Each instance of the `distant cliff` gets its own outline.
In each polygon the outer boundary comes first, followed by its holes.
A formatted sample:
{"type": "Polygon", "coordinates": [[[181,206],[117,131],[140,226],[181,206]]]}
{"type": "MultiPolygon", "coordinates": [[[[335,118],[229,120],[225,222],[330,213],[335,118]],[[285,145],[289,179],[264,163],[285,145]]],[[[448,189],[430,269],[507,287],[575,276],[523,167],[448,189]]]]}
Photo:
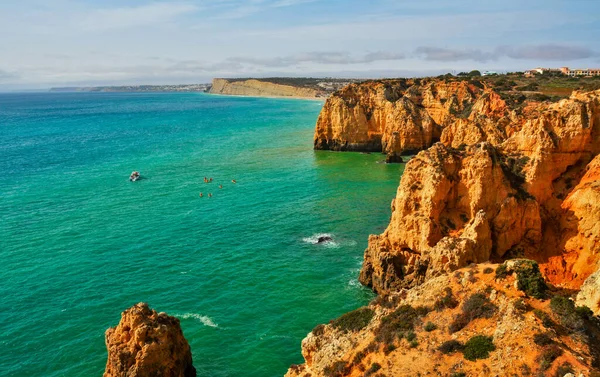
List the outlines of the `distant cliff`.
{"type": "Polygon", "coordinates": [[[403,154],[409,154],[429,147],[442,138],[442,130],[460,120],[471,117],[475,108],[474,116],[482,112],[486,115],[504,110],[497,107],[505,105],[493,90],[486,88],[479,82],[438,80],[434,79],[400,79],[392,80],[369,81],[358,84],[352,84],[333,94],[327,101],[318,119],[314,139],[315,149],[346,151],[355,151],[384,152],[392,162],[403,154]]]}
{"type": "Polygon", "coordinates": [[[296,86],[279,84],[255,79],[251,79],[240,81],[217,78],[213,80],[212,87],[209,92],[214,94],[235,95],[245,96],[286,97],[315,98],[326,96],[325,91],[316,89],[296,86]]]}

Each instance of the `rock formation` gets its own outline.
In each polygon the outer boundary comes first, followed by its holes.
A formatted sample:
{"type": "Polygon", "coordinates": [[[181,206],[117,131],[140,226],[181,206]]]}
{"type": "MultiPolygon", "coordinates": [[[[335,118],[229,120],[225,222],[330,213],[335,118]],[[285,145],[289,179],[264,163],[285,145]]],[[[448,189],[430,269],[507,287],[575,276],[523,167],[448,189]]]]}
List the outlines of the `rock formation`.
{"type": "Polygon", "coordinates": [[[504,115],[506,104],[490,89],[483,88],[482,84],[463,81],[451,82],[429,79],[410,80],[392,80],[372,81],[359,84],[352,84],[330,96],[324,106],[317,123],[314,140],[315,149],[346,151],[355,151],[384,152],[390,160],[397,156],[425,149],[441,138],[443,129],[462,119],[469,118],[473,111],[487,114],[504,115]]]}
{"type": "Polygon", "coordinates": [[[599,322],[591,316],[600,314],[600,92],[573,92],[572,97],[555,102],[515,101],[487,87],[464,81],[423,80],[388,80],[349,86],[333,95],[325,105],[317,124],[314,143],[317,149],[381,151],[392,157],[414,150],[422,150],[407,163],[394,201],[390,222],[383,234],[370,236],[359,280],[381,296],[358,314],[351,313],[315,330],[302,342],[306,364],[290,368],[288,376],[434,375],[528,375],[535,371],[552,375],[567,370],[586,374],[600,369],[599,322]],[[466,348],[467,337],[478,333],[492,338],[478,338],[476,342],[494,342],[489,362],[465,363],[461,357],[439,355],[440,342],[456,340],[466,348]],[[514,261],[503,264],[496,277],[483,272],[484,263],[499,263],[523,257],[538,263],[528,269],[539,277],[510,277],[504,281],[505,271],[518,270],[514,261]],[[491,305],[496,309],[482,317],[466,318],[465,307],[476,307],[491,305]],[[535,299],[545,278],[551,285],[552,304],[535,299]],[[451,332],[433,336],[423,325],[427,322],[451,332]],[[575,303],[564,296],[576,297],[576,304],[592,309],[575,308],[575,303]],[[436,313],[417,307],[430,307],[435,302],[436,313]],[[445,296],[446,288],[458,293],[451,297],[445,296]],[[473,295],[479,295],[475,304],[469,300],[473,295]],[[455,303],[445,307],[444,300],[455,303]],[[585,332],[590,338],[577,337],[585,332]]]}
{"type": "Polygon", "coordinates": [[[421,285],[409,290],[401,290],[387,297],[380,296],[365,308],[346,314],[327,325],[319,325],[302,341],[302,351],[306,364],[292,366],[285,377],[332,376],[450,376],[454,375],[479,376],[530,376],[537,375],[562,376],[569,372],[591,376],[591,372],[598,372],[600,353],[598,346],[600,338],[600,327],[597,321],[584,315],[578,316],[568,299],[557,297],[552,300],[540,300],[529,296],[517,287],[520,276],[516,273],[501,277],[493,272],[499,265],[481,264],[430,279],[421,285]],[[490,346],[489,353],[473,339],[486,341],[490,346]]]}
{"type": "Polygon", "coordinates": [[[245,80],[233,80],[214,78],[209,93],[229,95],[254,96],[281,97],[317,98],[323,96],[325,92],[314,89],[273,83],[262,80],[253,79],[245,80]]]}
{"type": "Polygon", "coordinates": [[[600,270],[598,270],[585,281],[577,297],[577,304],[580,306],[586,306],[590,308],[596,314],[600,313],[600,270]]]}
{"type": "Polygon", "coordinates": [[[360,280],[380,294],[419,284],[426,278],[474,263],[505,259],[520,255],[539,261],[548,278],[555,284],[576,289],[600,266],[600,251],[597,240],[600,236],[597,180],[600,163],[600,157],[592,161],[600,145],[600,92],[575,93],[570,99],[551,104],[541,104],[533,111],[510,115],[511,123],[500,132],[477,128],[480,136],[474,137],[467,131],[471,126],[469,122],[489,123],[485,114],[474,114],[468,119],[444,129],[443,142],[421,152],[407,164],[392,209],[390,225],[382,235],[370,237],[360,280]]]}
{"type": "Polygon", "coordinates": [[[139,303],[123,312],[118,326],[107,330],[105,335],[108,357],[104,377],[140,377],[153,376],[176,377],[196,377],[196,371],[192,364],[192,357],[189,345],[183,335],[178,319],[151,309],[144,303],[139,303]]]}

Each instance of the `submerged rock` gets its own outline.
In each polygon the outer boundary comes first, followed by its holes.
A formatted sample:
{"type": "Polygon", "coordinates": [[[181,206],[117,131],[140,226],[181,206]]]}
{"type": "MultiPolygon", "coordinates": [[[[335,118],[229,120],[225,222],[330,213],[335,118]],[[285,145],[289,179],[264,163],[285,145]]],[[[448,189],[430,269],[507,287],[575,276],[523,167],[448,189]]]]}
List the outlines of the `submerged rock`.
{"type": "Polygon", "coordinates": [[[108,357],[104,377],[148,377],[153,376],[176,377],[196,377],[196,371],[192,364],[192,357],[190,347],[183,335],[179,320],[162,312],[158,313],[150,308],[144,303],[139,303],[123,312],[118,326],[107,330],[105,335],[108,357]]]}
{"type": "Polygon", "coordinates": [[[328,242],[334,240],[329,236],[320,236],[319,238],[318,236],[317,242],[318,244],[328,242]]]}

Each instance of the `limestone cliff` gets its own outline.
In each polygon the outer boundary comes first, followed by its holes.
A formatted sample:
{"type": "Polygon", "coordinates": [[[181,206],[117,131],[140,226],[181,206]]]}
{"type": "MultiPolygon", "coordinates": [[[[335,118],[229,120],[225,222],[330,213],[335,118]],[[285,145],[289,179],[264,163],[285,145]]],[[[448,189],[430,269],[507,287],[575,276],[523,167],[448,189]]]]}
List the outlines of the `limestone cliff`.
{"type": "Polygon", "coordinates": [[[453,273],[430,279],[420,286],[407,290],[400,290],[391,295],[374,300],[369,306],[344,315],[326,325],[318,325],[302,342],[302,353],[307,363],[292,366],[285,377],[328,376],[332,377],[393,376],[563,376],[569,373],[586,376],[597,375],[600,365],[600,323],[578,308],[568,299],[558,295],[549,300],[541,300],[531,296],[536,292],[524,293],[521,280],[534,279],[539,272],[527,260],[501,266],[484,264],[458,270],[453,273]]]}
{"type": "Polygon", "coordinates": [[[118,327],[108,329],[105,336],[108,356],[104,377],[147,377],[154,376],[177,377],[196,377],[196,371],[192,364],[192,357],[189,345],[183,335],[178,319],[151,309],[144,303],[139,303],[123,312],[118,327]]]}
{"type": "Polygon", "coordinates": [[[444,129],[443,141],[420,153],[407,164],[392,209],[390,225],[382,235],[370,237],[360,280],[380,294],[419,284],[425,279],[469,264],[523,255],[540,262],[543,270],[552,283],[576,289],[598,268],[600,260],[598,217],[597,177],[600,158],[591,162],[600,144],[600,91],[585,94],[575,93],[570,99],[551,104],[539,105],[536,110],[512,115],[511,123],[491,137],[485,129],[478,128],[481,137],[474,137],[472,132],[456,130],[474,127],[470,122],[488,122],[485,114],[474,115],[459,126],[444,129]]]}
{"type": "Polygon", "coordinates": [[[229,95],[252,96],[279,97],[317,98],[324,96],[324,92],[316,89],[288,85],[284,85],[256,79],[242,80],[241,81],[215,78],[209,93],[229,95]]]}
{"type": "MultiPolygon", "coordinates": [[[[464,81],[451,82],[432,79],[413,79],[408,80],[389,80],[373,81],[350,85],[330,96],[324,106],[317,123],[314,139],[315,149],[346,151],[380,151],[392,157],[425,149],[441,139],[443,129],[463,119],[470,118],[474,112],[500,118],[506,115],[506,104],[492,89],[486,88],[480,83],[475,84],[464,81]]],[[[478,135],[474,142],[485,140],[484,136],[478,135]]]]}
{"type": "Polygon", "coordinates": [[[592,375],[600,368],[599,333],[600,297],[599,288],[600,242],[600,91],[572,93],[571,97],[555,102],[508,102],[492,89],[463,82],[448,82],[429,79],[384,81],[350,86],[327,100],[315,132],[315,148],[343,150],[381,150],[389,156],[422,148],[407,164],[391,207],[393,213],[384,234],[370,236],[359,280],[381,296],[369,306],[317,327],[302,343],[305,364],[291,367],[287,376],[328,376],[493,375],[561,375],[571,372],[592,375]],[[488,347],[483,363],[467,351],[471,340],[476,349],[488,347]],[[504,263],[492,267],[486,263],[504,263]]]}

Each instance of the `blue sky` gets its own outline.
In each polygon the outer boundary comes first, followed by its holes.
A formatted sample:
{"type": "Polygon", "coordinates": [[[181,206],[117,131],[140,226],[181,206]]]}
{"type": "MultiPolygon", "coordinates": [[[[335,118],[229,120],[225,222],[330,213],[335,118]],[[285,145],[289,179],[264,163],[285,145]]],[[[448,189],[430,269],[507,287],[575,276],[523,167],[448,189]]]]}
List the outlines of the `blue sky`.
{"type": "Polygon", "coordinates": [[[600,67],[600,0],[447,1],[435,0],[192,0],[188,1],[106,0],[1,0],[0,8],[0,89],[39,88],[68,85],[89,85],[191,83],[208,82],[212,77],[269,76],[348,76],[357,77],[416,76],[474,69],[511,71],[543,66],[600,67]]]}

